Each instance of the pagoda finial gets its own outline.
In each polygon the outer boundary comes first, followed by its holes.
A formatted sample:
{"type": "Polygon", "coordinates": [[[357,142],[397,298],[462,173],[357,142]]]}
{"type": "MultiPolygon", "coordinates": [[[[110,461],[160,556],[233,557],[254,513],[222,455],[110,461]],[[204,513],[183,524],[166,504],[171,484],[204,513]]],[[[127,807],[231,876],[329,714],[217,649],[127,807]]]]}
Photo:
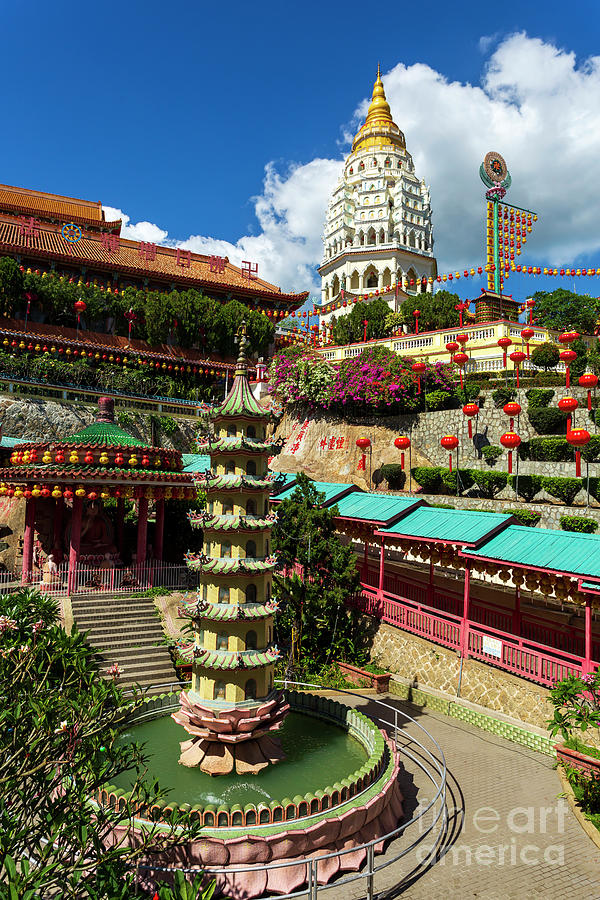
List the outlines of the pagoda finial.
{"type": "Polygon", "coordinates": [[[236,333],[236,339],[239,344],[239,351],[235,373],[237,375],[245,375],[247,372],[247,365],[246,350],[248,342],[247,339],[247,328],[245,320],[243,320],[236,333]]]}
{"type": "Polygon", "coordinates": [[[390,107],[387,101],[381,77],[380,64],[378,63],[376,80],[374,84],[372,98],[366,118],[365,125],[370,125],[376,121],[380,123],[383,121],[393,122],[390,107]]]}

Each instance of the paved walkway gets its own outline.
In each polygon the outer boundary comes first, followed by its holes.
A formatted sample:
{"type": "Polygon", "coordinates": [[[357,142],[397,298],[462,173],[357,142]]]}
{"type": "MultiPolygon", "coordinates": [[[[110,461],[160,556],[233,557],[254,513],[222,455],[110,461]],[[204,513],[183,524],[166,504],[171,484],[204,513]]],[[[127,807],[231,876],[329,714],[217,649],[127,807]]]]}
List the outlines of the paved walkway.
{"type": "MultiPolygon", "coordinates": [[[[492,900],[520,900],[531,897],[589,900],[600,900],[600,853],[578,824],[565,799],[559,798],[562,788],[551,757],[544,756],[440,714],[430,713],[396,699],[384,697],[383,701],[413,717],[438,741],[445,755],[448,769],[448,829],[435,865],[420,865],[427,854],[423,848],[420,860],[415,851],[375,875],[375,896],[383,900],[401,897],[410,900],[437,900],[441,898],[488,898],[492,900]]],[[[402,784],[408,815],[432,797],[431,782],[408,758],[402,784]]],[[[333,900],[351,900],[366,897],[365,881],[324,890],[322,895],[333,900]]],[[[412,842],[408,838],[395,841],[379,861],[396,856],[405,844],[412,842]]],[[[370,697],[356,698],[354,704],[368,714],[375,713],[370,697]]],[[[418,736],[419,728],[411,723],[406,730],[411,736],[418,736]]],[[[407,737],[398,742],[411,747],[407,737]]]]}

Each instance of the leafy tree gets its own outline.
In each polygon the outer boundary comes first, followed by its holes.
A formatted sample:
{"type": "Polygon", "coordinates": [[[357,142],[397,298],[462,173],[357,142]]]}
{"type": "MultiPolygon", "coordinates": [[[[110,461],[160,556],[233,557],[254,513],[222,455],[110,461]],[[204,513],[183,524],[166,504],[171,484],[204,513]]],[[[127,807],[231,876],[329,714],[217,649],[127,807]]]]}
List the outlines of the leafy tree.
{"type": "Polygon", "coordinates": [[[582,333],[593,334],[600,316],[600,299],[586,294],[578,294],[560,288],[552,292],[538,291],[533,296],[535,303],[535,313],[538,324],[557,330],[574,329],[582,333]]]}
{"type": "Polygon", "coordinates": [[[128,702],[114,681],[102,678],[94,650],[76,629],[70,636],[59,626],[56,602],[29,589],[0,596],[0,674],[3,694],[0,706],[0,896],[10,898],[69,897],[84,900],[125,900],[133,895],[132,865],[156,853],[167,852],[184,839],[197,837],[200,828],[185,814],[176,813],[170,824],[159,827],[151,821],[131,840],[134,816],[167,798],[157,783],[146,780],[147,758],[138,744],[117,745],[116,740],[125,715],[133,711],[141,700],[136,691],[128,702]],[[91,807],[90,799],[122,772],[128,772],[133,786],[128,797],[121,798],[118,810],[102,805],[91,807]],[[111,842],[115,827],[120,829],[124,840],[111,842]]]}
{"type": "Polygon", "coordinates": [[[583,339],[579,338],[570,344],[569,348],[573,350],[577,353],[577,358],[570,365],[571,378],[577,378],[587,370],[588,353],[588,349],[587,345],[583,339]]]}
{"type": "Polygon", "coordinates": [[[333,339],[335,344],[343,344],[354,343],[362,341],[364,336],[364,321],[367,320],[366,338],[369,340],[386,336],[390,330],[386,322],[390,309],[387,302],[379,296],[369,303],[362,302],[354,305],[351,312],[338,318],[333,326],[333,339]]]}
{"type": "Polygon", "coordinates": [[[346,606],[346,600],[359,590],[360,584],[355,555],[351,547],[342,543],[335,531],[336,508],[320,508],[324,499],[307,476],[301,473],[297,477],[297,487],[291,496],[279,504],[277,523],[273,531],[273,545],[281,567],[287,574],[274,576],[281,607],[277,624],[281,644],[291,645],[290,663],[296,663],[300,672],[314,673],[332,659],[341,658],[362,662],[362,642],[358,614],[346,606]],[[291,572],[295,565],[302,567],[302,575],[291,572]],[[292,632],[296,637],[292,645],[292,632]]]}
{"type": "Polygon", "coordinates": [[[420,309],[419,326],[419,331],[429,331],[458,326],[459,318],[455,306],[460,300],[458,295],[445,290],[441,290],[433,294],[426,293],[408,297],[402,304],[399,311],[403,323],[409,327],[409,331],[414,331],[415,322],[414,309],[420,309]]]}
{"type": "Polygon", "coordinates": [[[546,342],[532,349],[531,356],[531,361],[534,366],[541,368],[547,371],[556,367],[559,361],[560,349],[558,345],[552,342],[546,342]]]}
{"type": "Polygon", "coordinates": [[[22,296],[24,283],[23,276],[19,266],[16,261],[9,257],[0,257],[0,312],[9,316],[12,312],[15,304],[22,296]]]}
{"type": "Polygon", "coordinates": [[[594,372],[596,374],[600,374],[600,342],[594,341],[592,345],[588,349],[586,362],[588,371],[594,372]]]}

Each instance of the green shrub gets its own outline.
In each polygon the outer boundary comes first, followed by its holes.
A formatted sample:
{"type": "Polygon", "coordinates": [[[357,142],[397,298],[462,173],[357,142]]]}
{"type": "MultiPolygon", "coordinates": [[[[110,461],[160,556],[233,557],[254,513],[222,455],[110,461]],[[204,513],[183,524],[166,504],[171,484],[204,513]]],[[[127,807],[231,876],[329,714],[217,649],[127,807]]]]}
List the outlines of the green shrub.
{"type": "MultiPolygon", "coordinates": [[[[453,494],[457,494],[458,489],[457,482],[457,470],[453,469],[450,473],[449,469],[442,469],[441,474],[441,481],[446,493],[453,494]]],[[[460,481],[460,491],[466,490],[473,485],[473,480],[471,470],[467,469],[459,469],[460,481]]]]}
{"type": "Polygon", "coordinates": [[[396,490],[401,490],[404,485],[406,478],[405,473],[400,464],[386,464],[381,466],[381,473],[384,479],[387,481],[390,488],[396,490]]]}
{"type": "Polygon", "coordinates": [[[444,391],[436,390],[425,394],[425,402],[428,410],[433,411],[449,408],[456,404],[457,401],[454,395],[444,391]]]}
{"type": "Polygon", "coordinates": [[[522,441],[517,450],[518,455],[520,460],[530,460],[530,452],[531,450],[529,441],[522,441]]]}
{"type": "Polygon", "coordinates": [[[583,485],[584,489],[587,489],[589,483],[589,492],[595,499],[600,499],[600,478],[596,477],[589,477],[589,482],[587,478],[583,479],[583,485]]]}
{"type": "Polygon", "coordinates": [[[542,477],[542,486],[544,490],[552,496],[560,500],[567,505],[571,505],[575,497],[581,488],[582,484],[581,479],[572,478],[550,477],[542,477]]]}
{"type": "MultiPolygon", "coordinates": [[[[534,497],[542,488],[542,476],[533,474],[534,475],[521,475],[518,479],[518,495],[522,497],[528,502],[532,501],[534,497]]],[[[517,488],[517,476],[512,474],[509,478],[509,484],[515,491],[517,488]]]]}
{"type": "Polygon", "coordinates": [[[530,442],[530,459],[540,461],[568,461],[573,459],[573,449],[564,438],[541,438],[532,438],[530,442]]]}
{"type": "Polygon", "coordinates": [[[529,410],[543,408],[547,408],[554,397],[554,392],[555,391],[541,388],[530,388],[525,395],[527,397],[529,410]]]}
{"type": "Polygon", "coordinates": [[[518,509],[511,509],[513,508],[504,510],[505,513],[514,516],[518,521],[520,525],[534,527],[539,521],[541,517],[541,514],[530,510],[517,508],[518,509]]]}
{"type": "Polygon", "coordinates": [[[441,485],[441,477],[442,467],[431,467],[419,466],[412,469],[412,475],[416,482],[420,485],[424,492],[429,493],[438,493],[441,485]]]}
{"type": "Polygon", "coordinates": [[[492,398],[496,408],[502,408],[507,403],[515,399],[516,395],[516,391],[505,387],[501,387],[492,392],[492,398]]]}
{"type": "Polygon", "coordinates": [[[455,506],[453,504],[445,503],[428,503],[429,507],[434,508],[451,509],[455,509],[455,506]]]}
{"type": "Polygon", "coordinates": [[[502,455],[504,450],[500,447],[491,444],[481,448],[481,453],[486,463],[491,466],[495,465],[497,461],[502,455]]]}
{"type": "Polygon", "coordinates": [[[582,451],[582,458],[590,462],[596,462],[600,461],[600,435],[591,435],[589,443],[586,446],[582,451]]]}
{"type": "Polygon", "coordinates": [[[590,534],[595,532],[598,527],[598,523],[593,519],[581,516],[564,515],[560,517],[561,529],[566,531],[590,534]]]}
{"type": "Polygon", "coordinates": [[[487,498],[492,498],[507,485],[508,475],[506,472],[491,472],[473,469],[469,471],[472,480],[479,490],[482,495],[487,498]]]}
{"type": "Polygon", "coordinates": [[[566,434],[566,426],[567,414],[558,408],[552,407],[528,410],[528,418],[531,425],[538,434],[566,434]]]}
{"type": "Polygon", "coordinates": [[[471,380],[465,380],[463,392],[464,398],[465,403],[475,401],[479,397],[481,390],[481,385],[475,381],[471,380]]]}

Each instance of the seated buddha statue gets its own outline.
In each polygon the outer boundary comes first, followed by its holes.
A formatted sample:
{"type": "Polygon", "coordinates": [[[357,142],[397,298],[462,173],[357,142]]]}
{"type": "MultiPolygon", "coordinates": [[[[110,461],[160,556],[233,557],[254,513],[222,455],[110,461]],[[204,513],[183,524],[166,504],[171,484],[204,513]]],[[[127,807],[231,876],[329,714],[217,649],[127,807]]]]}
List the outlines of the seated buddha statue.
{"type": "Polygon", "coordinates": [[[80,557],[96,557],[100,559],[105,559],[118,554],[114,541],[114,535],[112,523],[103,512],[100,501],[93,500],[88,502],[83,514],[80,545],[80,557]]]}

